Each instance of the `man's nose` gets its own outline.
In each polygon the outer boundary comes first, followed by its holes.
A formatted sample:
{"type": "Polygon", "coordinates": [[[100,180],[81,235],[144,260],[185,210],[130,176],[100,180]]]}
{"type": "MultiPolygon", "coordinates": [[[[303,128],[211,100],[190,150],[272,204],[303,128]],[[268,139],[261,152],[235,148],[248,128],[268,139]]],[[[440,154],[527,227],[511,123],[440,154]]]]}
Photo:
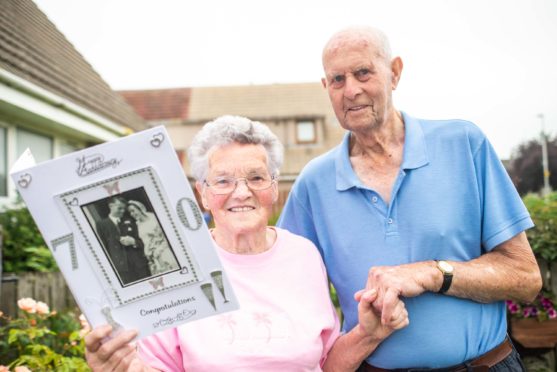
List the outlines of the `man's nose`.
{"type": "Polygon", "coordinates": [[[345,84],[344,95],[345,97],[351,100],[355,99],[362,91],[361,84],[353,75],[347,75],[346,78],[345,84]]]}

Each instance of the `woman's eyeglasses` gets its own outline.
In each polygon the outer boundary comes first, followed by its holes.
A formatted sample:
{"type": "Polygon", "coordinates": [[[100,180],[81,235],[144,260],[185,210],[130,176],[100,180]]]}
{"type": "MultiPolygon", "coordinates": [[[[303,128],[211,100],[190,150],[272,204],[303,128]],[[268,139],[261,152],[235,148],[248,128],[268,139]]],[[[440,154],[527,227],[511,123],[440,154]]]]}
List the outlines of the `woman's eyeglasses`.
{"type": "Polygon", "coordinates": [[[236,189],[239,181],[244,181],[248,188],[253,191],[261,191],[269,188],[276,180],[276,176],[270,176],[252,175],[252,176],[236,178],[234,177],[218,177],[210,181],[205,180],[204,184],[210,188],[214,194],[223,195],[231,193],[236,189]]]}

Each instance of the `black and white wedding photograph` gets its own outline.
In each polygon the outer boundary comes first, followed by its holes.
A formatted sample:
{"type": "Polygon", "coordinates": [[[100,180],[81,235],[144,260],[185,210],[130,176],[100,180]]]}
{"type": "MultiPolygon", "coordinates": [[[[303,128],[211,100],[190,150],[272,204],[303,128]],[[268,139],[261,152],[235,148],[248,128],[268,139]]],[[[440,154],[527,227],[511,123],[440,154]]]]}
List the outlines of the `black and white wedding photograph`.
{"type": "Polygon", "coordinates": [[[133,284],[143,280],[179,269],[179,264],[158,218],[153,209],[147,194],[143,186],[85,204],[81,207],[89,223],[119,279],[122,286],[133,284]]]}

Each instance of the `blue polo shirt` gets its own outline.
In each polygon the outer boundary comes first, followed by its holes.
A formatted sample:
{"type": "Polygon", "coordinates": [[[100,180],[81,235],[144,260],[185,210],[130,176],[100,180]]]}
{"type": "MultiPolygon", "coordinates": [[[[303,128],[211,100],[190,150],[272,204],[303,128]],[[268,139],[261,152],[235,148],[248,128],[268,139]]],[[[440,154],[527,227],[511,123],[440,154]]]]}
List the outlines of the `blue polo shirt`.
{"type": "MultiPolygon", "coordinates": [[[[466,261],[476,258],[533,225],[528,213],[497,155],[484,134],[472,123],[459,120],[435,121],[412,118],[404,113],[405,141],[402,165],[393,187],[390,204],[386,204],[378,193],[362,184],[352,169],[349,158],[349,132],[338,147],[308,163],[293,186],[278,225],[312,240],[318,248],[325,262],[329,277],[337,290],[344,317],[343,331],[348,331],[357,324],[357,305],[352,295],[365,286],[368,271],[372,266],[395,265],[438,259],[466,261]]],[[[481,355],[501,343],[506,335],[506,309],[503,301],[486,304],[429,292],[413,298],[404,298],[411,324],[387,338],[366,361],[381,368],[441,367],[454,365],[481,355]]]]}

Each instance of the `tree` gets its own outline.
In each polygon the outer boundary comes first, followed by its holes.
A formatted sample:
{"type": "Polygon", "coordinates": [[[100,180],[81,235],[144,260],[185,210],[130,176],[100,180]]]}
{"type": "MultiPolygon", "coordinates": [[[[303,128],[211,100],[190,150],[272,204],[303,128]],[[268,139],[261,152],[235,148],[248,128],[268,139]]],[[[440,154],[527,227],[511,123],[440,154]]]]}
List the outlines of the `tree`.
{"type": "MultiPolygon", "coordinates": [[[[539,139],[534,139],[520,145],[514,152],[511,158],[511,165],[509,171],[511,177],[520,195],[524,195],[530,192],[539,192],[543,187],[543,177],[542,154],[541,144],[539,139]]],[[[557,190],[557,137],[548,140],[547,144],[548,154],[548,166],[550,173],[549,183],[553,190],[557,190]]]]}

